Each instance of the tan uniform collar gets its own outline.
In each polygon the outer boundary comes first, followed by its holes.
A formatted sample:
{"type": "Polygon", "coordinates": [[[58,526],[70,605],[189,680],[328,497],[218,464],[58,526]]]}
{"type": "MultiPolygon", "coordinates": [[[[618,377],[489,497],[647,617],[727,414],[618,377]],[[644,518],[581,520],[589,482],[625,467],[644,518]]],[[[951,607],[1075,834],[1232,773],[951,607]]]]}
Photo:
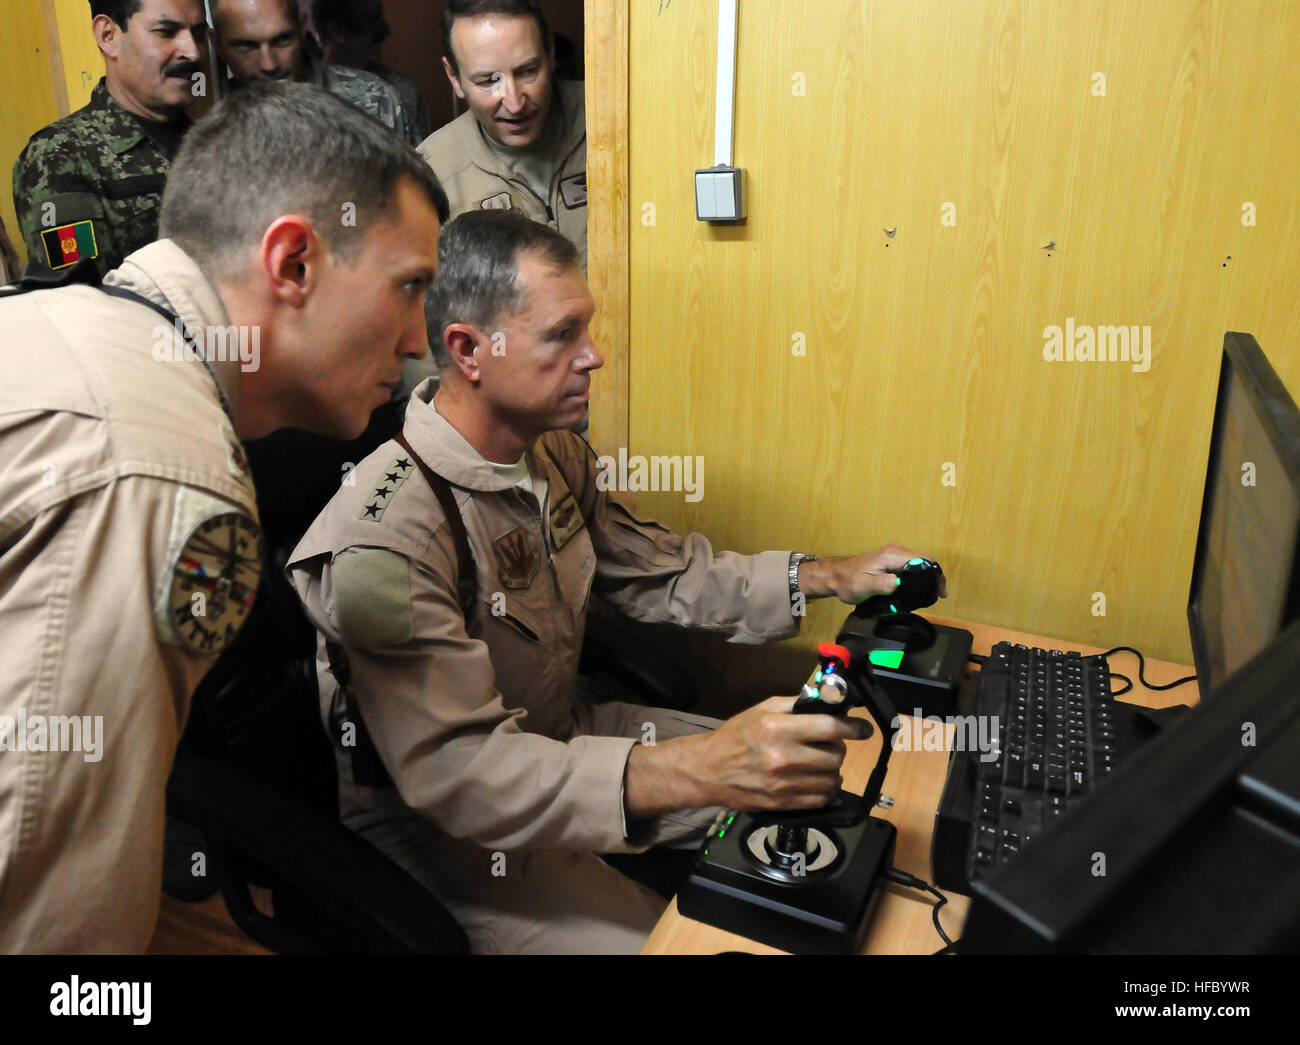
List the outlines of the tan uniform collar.
{"type": "MultiPolygon", "coordinates": [[[[556,81],[553,103],[562,105],[563,125],[557,139],[555,153],[557,170],[586,135],[584,83],[572,81],[556,81]]],[[[451,123],[454,133],[472,163],[484,170],[494,173],[500,168],[500,160],[486,142],[477,119],[472,111],[468,110],[451,123]]]]}
{"type": "MultiPolygon", "coordinates": [[[[432,401],[438,386],[436,379],[428,378],[415,388],[411,395],[402,431],[413,448],[433,470],[455,485],[468,489],[485,492],[499,492],[514,489],[514,482],[499,475],[483,457],[452,424],[438,413],[432,401]]],[[[525,454],[531,475],[540,478],[548,476],[546,456],[535,443],[525,454]]]]}
{"type": "MultiPolygon", "coordinates": [[[[230,325],[230,321],[219,295],[192,258],[171,240],[163,239],[147,245],[126,258],[120,267],[107,274],[102,281],[107,285],[124,287],[177,314],[187,329],[206,331],[213,327],[230,325]]],[[[236,419],[239,411],[238,394],[239,360],[212,360],[208,365],[222,387],[236,419]]]]}

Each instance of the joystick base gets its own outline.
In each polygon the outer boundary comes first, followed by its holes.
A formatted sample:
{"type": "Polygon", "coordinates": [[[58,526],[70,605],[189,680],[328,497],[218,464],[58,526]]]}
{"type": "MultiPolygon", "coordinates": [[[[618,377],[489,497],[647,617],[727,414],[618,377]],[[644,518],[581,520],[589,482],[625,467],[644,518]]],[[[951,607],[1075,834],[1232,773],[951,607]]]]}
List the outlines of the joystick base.
{"type": "Polygon", "coordinates": [[[771,858],[777,829],[760,815],[740,814],[722,838],[713,837],[702,847],[677,897],[680,914],[792,953],[856,953],[862,945],[873,901],[893,856],[897,831],[892,823],[869,817],[849,826],[811,827],[808,859],[800,875],[771,858]]]}

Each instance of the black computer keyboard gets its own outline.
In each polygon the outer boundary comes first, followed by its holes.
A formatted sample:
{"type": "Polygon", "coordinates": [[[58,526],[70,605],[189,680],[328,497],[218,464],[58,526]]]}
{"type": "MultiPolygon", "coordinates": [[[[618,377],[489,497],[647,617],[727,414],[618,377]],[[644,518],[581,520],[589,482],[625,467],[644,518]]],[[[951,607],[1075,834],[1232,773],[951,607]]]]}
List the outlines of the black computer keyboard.
{"type": "Polygon", "coordinates": [[[977,674],[973,675],[961,710],[984,725],[966,734],[988,738],[988,751],[954,751],[936,823],[931,859],[937,884],[966,892],[970,882],[1011,861],[1096,786],[1146,735],[1132,720],[1133,707],[1112,699],[1108,666],[1104,658],[1003,643],[996,645],[977,674]]]}

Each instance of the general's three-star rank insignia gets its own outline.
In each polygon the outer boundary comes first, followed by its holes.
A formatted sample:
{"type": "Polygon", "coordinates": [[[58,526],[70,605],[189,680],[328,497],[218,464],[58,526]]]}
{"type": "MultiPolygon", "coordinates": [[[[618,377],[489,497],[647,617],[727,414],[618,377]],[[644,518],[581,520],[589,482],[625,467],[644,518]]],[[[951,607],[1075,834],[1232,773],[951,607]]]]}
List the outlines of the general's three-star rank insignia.
{"type": "Polygon", "coordinates": [[[550,524],[553,548],[558,551],[563,548],[584,525],[584,520],[573,493],[569,493],[550,511],[550,524]]]}
{"type": "Polygon", "coordinates": [[[380,481],[365,501],[360,511],[359,519],[379,522],[397,489],[411,473],[414,468],[413,462],[409,456],[397,457],[385,470],[380,481]]]}
{"type": "Polygon", "coordinates": [[[537,550],[530,544],[527,532],[523,526],[518,526],[494,542],[494,550],[499,566],[499,577],[505,588],[515,590],[528,589],[540,568],[541,557],[537,550]]]}

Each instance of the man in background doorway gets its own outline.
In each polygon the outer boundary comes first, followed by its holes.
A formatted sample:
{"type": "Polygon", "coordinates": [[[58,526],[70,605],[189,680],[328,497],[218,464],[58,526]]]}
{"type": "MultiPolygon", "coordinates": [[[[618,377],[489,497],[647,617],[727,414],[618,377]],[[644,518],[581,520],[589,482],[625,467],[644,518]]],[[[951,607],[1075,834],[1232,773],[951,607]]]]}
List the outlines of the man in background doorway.
{"type": "Polygon", "coordinates": [[[449,195],[453,216],[476,209],[514,209],[559,231],[577,247],[581,268],[586,272],[586,141],[583,84],[554,80],[555,50],[546,20],[535,0],[447,0],[443,15],[444,70],[453,90],[469,110],[424,141],[418,150],[433,168],[449,195]]]}
{"type": "Polygon", "coordinates": [[[383,63],[380,58],[380,47],[390,34],[380,0],[314,0],[311,23],[321,44],[326,62],[363,70],[381,78],[393,87],[399,95],[413,136],[413,144],[418,144],[433,132],[433,121],[421,89],[414,77],[383,63]]]}
{"type": "Polygon", "coordinates": [[[374,74],[317,59],[307,46],[304,23],[295,0],[211,0],[215,46],[238,87],[256,81],[294,80],[313,83],[353,104],[398,133],[404,139],[415,146],[420,140],[410,127],[405,110],[395,90],[374,74]]]}

